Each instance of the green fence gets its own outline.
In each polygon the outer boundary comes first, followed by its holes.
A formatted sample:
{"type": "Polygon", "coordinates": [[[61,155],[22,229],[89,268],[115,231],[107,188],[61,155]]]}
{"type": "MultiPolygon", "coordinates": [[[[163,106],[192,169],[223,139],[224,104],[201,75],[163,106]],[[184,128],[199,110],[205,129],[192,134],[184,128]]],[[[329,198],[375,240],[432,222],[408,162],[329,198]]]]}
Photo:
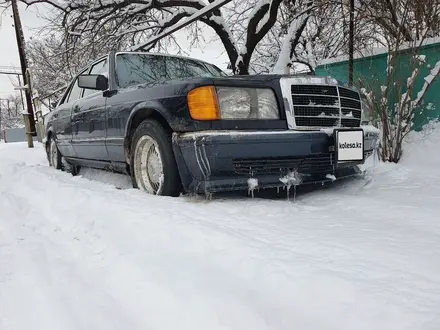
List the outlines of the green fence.
{"type": "MultiPolygon", "coordinates": [[[[382,53],[375,55],[354,59],[354,84],[358,87],[364,87],[377,93],[380,93],[380,85],[386,85],[387,75],[387,69],[388,53],[382,53]]],[[[440,79],[437,79],[431,86],[425,96],[424,101],[414,120],[414,129],[418,131],[422,129],[423,125],[434,119],[440,119],[440,79]]],[[[426,64],[418,76],[414,90],[416,96],[424,84],[424,78],[430,73],[430,69],[440,60],[440,42],[425,45],[416,52],[425,56],[426,64]]],[[[344,59],[338,61],[328,62],[316,68],[316,75],[321,76],[331,76],[341,81],[348,82],[348,61],[344,59]]],[[[402,50],[397,58],[398,67],[395,71],[396,73],[395,78],[401,86],[406,86],[407,78],[411,76],[414,66],[409,63],[413,53],[411,50],[402,50]]],[[[397,98],[396,94],[391,93],[390,96],[389,104],[393,104],[397,98]]]]}

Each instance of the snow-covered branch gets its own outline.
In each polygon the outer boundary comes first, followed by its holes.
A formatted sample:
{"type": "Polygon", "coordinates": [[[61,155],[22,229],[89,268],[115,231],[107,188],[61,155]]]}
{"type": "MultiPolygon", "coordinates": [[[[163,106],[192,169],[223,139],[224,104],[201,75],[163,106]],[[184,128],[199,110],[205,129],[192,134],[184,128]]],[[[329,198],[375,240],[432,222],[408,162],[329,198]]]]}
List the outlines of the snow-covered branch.
{"type": "Polygon", "coordinates": [[[233,71],[242,74],[248,74],[251,57],[255,49],[258,44],[274,25],[277,19],[278,10],[281,4],[282,0],[260,0],[251,12],[249,16],[248,23],[246,29],[246,37],[245,41],[240,49],[238,56],[233,63],[233,71]]]}
{"type": "Polygon", "coordinates": [[[413,106],[415,107],[420,105],[427,91],[434,81],[439,77],[440,73],[440,61],[438,61],[428,76],[424,78],[424,84],[421,90],[418,94],[417,97],[413,102],[413,106]]]}
{"type": "Polygon", "coordinates": [[[295,17],[291,23],[288,32],[284,38],[280,53],[277,61],[273,69],[273,73],[288,73],[293,61],[294,50],[299,42],[301,36],[306,26],[308,20],[310,16],[313,2],[311,0],[307,5],[305,10],[295,17]]]}

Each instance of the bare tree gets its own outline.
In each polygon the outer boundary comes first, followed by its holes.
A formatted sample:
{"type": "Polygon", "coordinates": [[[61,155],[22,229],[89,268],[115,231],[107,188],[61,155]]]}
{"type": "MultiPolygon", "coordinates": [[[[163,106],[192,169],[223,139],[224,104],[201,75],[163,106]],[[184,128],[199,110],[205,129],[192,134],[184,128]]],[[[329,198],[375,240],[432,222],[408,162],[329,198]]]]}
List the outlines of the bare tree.
{"type": "MultiPolygon", "coordinates": [[[[383,161],[395,162],[399,162],[403,151],[403,142],[405,138],[412,130],[416,115],[426,114],[426,112],[435,109],[435,105],[431,104],[425,104],[424,100],[426,93],[434,81],[439,77],[440,71],[440,61],[438,61],[434,67],[429,70],[429,74],[425,77],[423,86],[420,90],[416,90],[416,81],[421,78],[422,69],[427,67],[425,56],[420,54],[418,50],[418,46],[415,44],[409,56],[410,60],[407,64],[406,69],[412,70],[412,74],[405,82],[400,71],[401,61],[401,55],[398,51],[394,51],[389,54],[386,83],[380,86],[380,91],[375,91],[373,87],[363,89],[368,101],[369,106],[372,110],[376,125],[382,130],[382,138],[380,148],[380,154],[383,161]]],[[[372,85],[381,83],[374,79],[372,85]]]]}
{"type": "Polygon", "coordinates": [[[307,25],[307,21],[312,13],[313,0],[286,0],[281,4],[277,22],[259,44],[253,56],[252,67],[255,72],[272,72],[283,73],[293,65],[293,53],[300,41],[300,38],[307,25]]]}
{"type": "Polygon", "coordinates": [[[440,29],[440,2],[437,0],[419,0],[415,1],[401,0],[358,0],[360,9],[363,13],[363,17],[380,28],[382,36],[390,43],[394,40],[414,41],[439,35],[440,29]]]}
{"type": "Polygon", "coordinates": [[[0,121],[1,125],[0,130],[3,129],[22,127],[24,126],[22,113],[23,111],[23,105],[21,97],[17,94],[12,94],[0,100],[0,121]]]}
{"type": "MultiPolygon", "coordinates": [[[[302,0],[292,1],[288,0],[282,3],[278,21],[260,44],[255,55],[254,65],[262,72],[268,72],[272,70],[278,73],[290,72],[290,68],[305,70],[313,73],[318,65],[324,60],[347,54],[348,50],[348,22],[349,8],[347,0],[302,0]]],[[[355,38],[354,47],[357,52],[361,52],[379,45],[383,46],[385,41],[381,39],[376,27],[368,17],[358,7],[355,13],[355,38]]]]}
{"type": "MultiPolygon", "coordinates": [[[[421,48],[425,43],[426,39],[438,28],[436,20],[427,20],[425,15],[413,16],[417,9],[411,1],[407,0],[406,4],[401,0],[398,4],[408,9],[403,13],[401,7],[396,13],[386,13],[388,22],[387,29],[389,34],[388,59],[386,82],[374,78],[370,86],[365,85],[363,91],[366,96],[377,126],[382,130],[381,150],[381,157],[383,161],[398,162],[402,156],[404,139],[412,130],[416,115],[433,109],[434,105],[425,104],[424,100],[426,93],[440,74],[440,61],[430,67],[425,55],[421,53],[421,48]],[[424,34],[417,40],[410,40],[418,35],[416,26],[424,26],[424,34]],[[420,91],[416,90],[416,81],[423,78],[423,85],[420,91]],[[394,16],[399,17],[398,24],[391,24],[394,16]],[[429,74],[422,78],[421,73],[428,69],[429,74]],[[407,71],[412,74],[408,77],[404,76],[407,71]],[[414,21],[420,19],[419,25],[414,21]],[[381,90],[376,90],[379,85],[381,90]],[[389,29],[393,28],[393,33],[389,29]]],[[[421,0],[418,5],[424,6],[421,0]]],[[[440,5],[437,13],[440,14],[440,5]]]]}
{"type": "MultiPolygon", "coordinates": [[[[159,1],[143,0],[133,1],[129,0],[111,1],[91,1],[81,0],[65,1],[43,0],[21,0],[27,4],[44,3],[52,5],[58,11],[50,19],[62,31],[66,44],[75,45],[76,41],[84,39],[92,41],[96,48],[102,49],[102,45],[118,44],[126,44],[130,45],[139,44],[151,36],[161,32],[170,26],[191,15],[196,11],[205,7],[208,3],[202,0],[163,0],[159,1]]],[[[239,8],[243,7],[243,11],[247,13],[245,21],[245,32],[240,39],[236,40],[237,34],[231,31],[228,17],[224,17],[223,13],[226,9],[219,9],[201,18],[201,22],[213,29],[223,44],[235,74],[248,74],[252,55],[258,44],[273,26],[276,22],[279,8],[283,0],[263,0],[246,2],[237,0],[231,5],[239,8]]]]}
{"type": "Polygon", "coordinates": [[[91,40],[86,39],[82,40],[75,40],[71,43],[66,40],[64,35],[52,34],[39,39],[34,39],[27,43],[27,46],[32,75],[34,89],[38,90],[40,95],[46,95],[66,85],[81,68],[86,66],[91,60],[104,54],[115,46],[104,44],[99,47],[91,40]]]}
{"type": "Polygon", "coordinates": [[[298,18],[299,22],[293,22],[293,26],[298,25],[298,30],[294,29],[296,32],[294,40],[298,42],[291,48],[289,53],[291,62],[299,63],[308,67],[309,71],[314,72],[317,66],[322,60],[338,56],[343,52],[346,41],[343,21],[344,15],[337,3],[331,1],[321,0],[315,0],[313,4],[309,2],[308,5],[311,9],[298,18]]]}

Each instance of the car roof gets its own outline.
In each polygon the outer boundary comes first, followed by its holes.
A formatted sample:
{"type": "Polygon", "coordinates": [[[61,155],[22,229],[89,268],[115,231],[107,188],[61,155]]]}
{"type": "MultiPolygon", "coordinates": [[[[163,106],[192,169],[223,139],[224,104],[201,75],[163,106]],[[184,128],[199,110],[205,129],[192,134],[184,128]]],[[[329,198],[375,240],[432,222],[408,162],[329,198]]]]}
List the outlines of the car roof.
{"type": "MultiPolygon", "coordinates": [[[[156,56],[160,56],[178,58],[186,60],[191,60],[207,64],[215,67],[221,71],[223,72],[223,70],[222,70],[215,65],[206,61],[186,56],[175,55],[165,54],[164,53],[133,51],[118,51],[115,55],[122,54],[142,54],[156,56]]],[[[105,54],[107,55],[103,55],[97,58],[90,62],[79,70],[77,74],[78,75],[84,70],[90,67],[94,64],[100,61],[109,56],[109,53],[105,54]]]]}
{"type": "Polygon", "coordinates": [[[217,66],[213,64],[205,61],[203,60],[198,59],[186,56],[176,55],[167,54],[154,52],[131,51],[119,51],[121,52],[116,52],[116,54],[141,54],[157,56],[161,56],[177,58],[191,60],[204,63],[210,65],[215,66],[217,66]]]}

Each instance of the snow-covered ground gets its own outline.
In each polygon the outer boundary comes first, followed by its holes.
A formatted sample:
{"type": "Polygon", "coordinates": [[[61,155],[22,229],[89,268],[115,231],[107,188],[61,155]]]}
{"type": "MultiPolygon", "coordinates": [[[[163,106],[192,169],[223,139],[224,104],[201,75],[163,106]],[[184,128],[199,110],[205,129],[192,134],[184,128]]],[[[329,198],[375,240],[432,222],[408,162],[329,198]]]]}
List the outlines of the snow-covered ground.
{"type": "Polygon", "coordinates": [[[201,330],[233,329],[316,330],[440,329],[440,177],[440,128],[424,140],[414,136],[400,165],[380,164],[370,168],[366,178],[339,183],[328,188],[299,194],[296,200],[217,196],[211,202],[201,198],[180,197],[176,199],[150,196],[133,189],[115,189],[129,187],[129,178],[91,170],[83,172],[83,177],[74,177],[48,167],[42,146],[29,151],[24,144],[0,144],[0,330],[110,330],[114,329],[201,330]]]}

